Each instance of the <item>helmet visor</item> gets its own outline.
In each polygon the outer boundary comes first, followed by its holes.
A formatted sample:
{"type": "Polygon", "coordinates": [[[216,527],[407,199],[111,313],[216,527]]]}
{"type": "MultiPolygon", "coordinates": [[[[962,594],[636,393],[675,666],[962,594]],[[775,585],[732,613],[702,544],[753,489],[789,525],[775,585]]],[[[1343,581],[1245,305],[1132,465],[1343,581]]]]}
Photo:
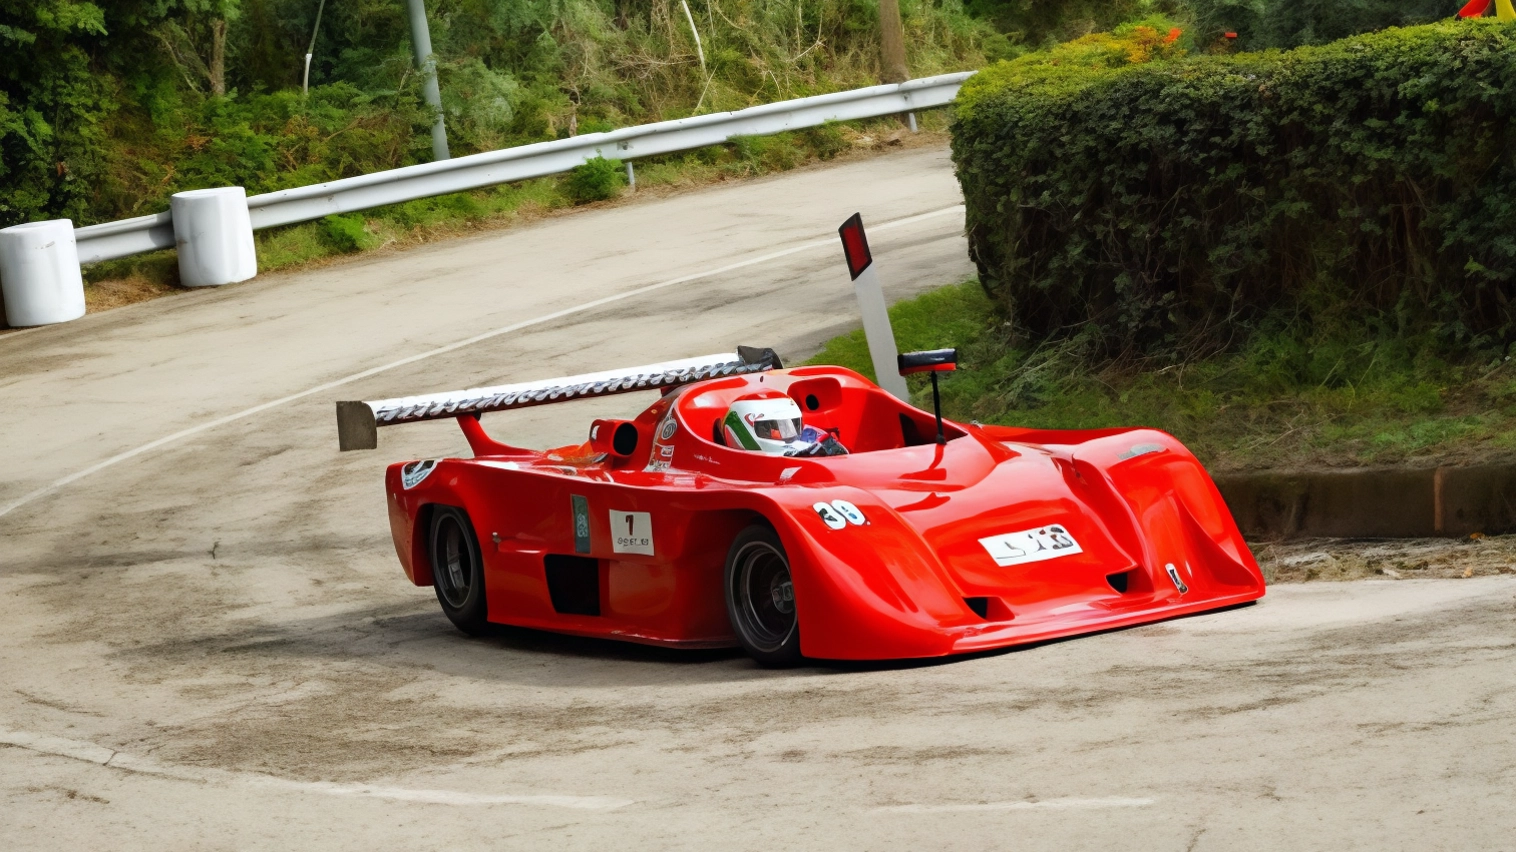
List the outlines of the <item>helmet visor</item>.
{"type": "Polygon", "coordinates": [[[754,434],[761,439],[787,441],[794,439],[799,434],[802,424],[801,418],[788,418],[786,419],[776,419],[758,420],[753,423],[754,434]]]}

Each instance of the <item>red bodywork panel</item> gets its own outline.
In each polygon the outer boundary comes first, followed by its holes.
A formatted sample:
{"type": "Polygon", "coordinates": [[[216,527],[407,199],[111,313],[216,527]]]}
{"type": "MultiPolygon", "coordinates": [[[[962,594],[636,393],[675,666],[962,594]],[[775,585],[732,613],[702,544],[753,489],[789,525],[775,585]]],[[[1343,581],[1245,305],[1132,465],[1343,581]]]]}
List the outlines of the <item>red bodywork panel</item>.
{"type": "Polygon", "coordinates": [[[882,659],[938,656],[1038,641],[1129,625],[1253,601],[1264,594],[1264,579],[1211,479],[1193,455],[1169,434],[1147,429],[1048,431],[944,423],[948,442],[936,445],[934,416],[902,403],[853,372],[837,367],[804,367],[695,383],[668,393],[633,421],[639,437],[633,453],[620,458],[585,445],[540,453],[493,441],[473,417],[459,419],[476,457],[440,460],[426,477],[406,488],[400,463],[389,467],[386,482],[392,531],[400,561],[416,585],[432,584],[424,540],[430,505],[463,507],[472,521],[483,555],[489,621],[525,627],[685,647],[734,646],[723,595],[724,560],[735,535],[755,521],[776,529],[791,563],[803,654],[824,659],[882,659]],[[800,404],[809,425],[833,431],[852,454],[838,457],[785,458],[731,449],[713,442],[714,425],[734,398],[761,388],[785,392],[800,404]],[[824,517],[814,506],[838,499],[856,506],[863,523],[824,517]]]}

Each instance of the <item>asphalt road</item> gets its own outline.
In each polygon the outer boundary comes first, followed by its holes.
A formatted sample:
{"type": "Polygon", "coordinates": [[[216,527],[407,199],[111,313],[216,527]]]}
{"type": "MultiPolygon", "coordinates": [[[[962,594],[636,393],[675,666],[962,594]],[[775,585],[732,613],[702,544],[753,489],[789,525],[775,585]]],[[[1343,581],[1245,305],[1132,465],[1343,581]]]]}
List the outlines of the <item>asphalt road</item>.
{"type": "MultiPolygon", "coordinates": [[[[863,211],[888,292],[895,298],[967,276],[958,194],[944,151],[922,150],[547,220],[518,229],[150,302],[0,339],[0,842],[7,849],[576,848],[667,849],[1516,849],[1516,583],[1507,578],[1280,586],[1258,606],[942,664],[766,672],[731,652],[682,653],[517,631],[472,641],[451,630],[428,590],[406,584],[388,541],[380,476],[387,461],[462,452],[462,438],[449,423],[386,429],[378,452],[337,454],[331,403],[550,376],[762,344],[799,357],[857,321],[834,230],[849,213],[863,211]]],[[[591,416],[637,410],[646,399],[625,397],[491,416],[491,431],[536,446],[577,442],[591,416]]]]}

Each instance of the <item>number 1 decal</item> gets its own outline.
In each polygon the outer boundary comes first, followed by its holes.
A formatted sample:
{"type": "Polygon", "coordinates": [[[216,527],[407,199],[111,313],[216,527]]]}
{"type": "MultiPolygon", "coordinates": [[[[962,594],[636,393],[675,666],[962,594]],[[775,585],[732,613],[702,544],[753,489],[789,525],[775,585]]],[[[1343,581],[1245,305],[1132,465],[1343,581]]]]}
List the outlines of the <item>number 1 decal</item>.
{"type": "Polygon", "coordinates": [[[610,510],[609,515],[610,526],[613,531],[612,551],[616,553],[654,555],[651,515],[647,512],[629,512],[610,510]]]}

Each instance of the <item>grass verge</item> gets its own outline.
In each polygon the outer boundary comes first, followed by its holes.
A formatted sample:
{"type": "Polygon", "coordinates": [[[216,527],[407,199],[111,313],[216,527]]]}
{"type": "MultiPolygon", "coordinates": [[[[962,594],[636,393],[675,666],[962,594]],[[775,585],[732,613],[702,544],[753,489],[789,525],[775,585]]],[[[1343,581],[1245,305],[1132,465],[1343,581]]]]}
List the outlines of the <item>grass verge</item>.
{"type": "MultiPolygon", "coordinates": [[[[1263,329],[1234,351],[1179,363],[1128,363],[1091,367],[1080,336],[1041,346],[1026,346],[994,311],[977,282],[969,280],[897,304],[889,311],[901,351],[952,346],[960,349],[960,370],[942,381],[944,413],[956,419],[1044,428],[1157,427],[1178,436],[1213,471],[1334,466],[1465,464],[1516,459],[1516,367],[1507,356],[1440,354],[1434,340],[1404,338],[1366,325],[1310,330],[1282,323],[1263,329]]],[[[872,375],[862,330],[831,340],[810,363],[833,363],[872,375]]],[[[917,404],[930,404],[926,383],[912,380],[917,404]]]]}

